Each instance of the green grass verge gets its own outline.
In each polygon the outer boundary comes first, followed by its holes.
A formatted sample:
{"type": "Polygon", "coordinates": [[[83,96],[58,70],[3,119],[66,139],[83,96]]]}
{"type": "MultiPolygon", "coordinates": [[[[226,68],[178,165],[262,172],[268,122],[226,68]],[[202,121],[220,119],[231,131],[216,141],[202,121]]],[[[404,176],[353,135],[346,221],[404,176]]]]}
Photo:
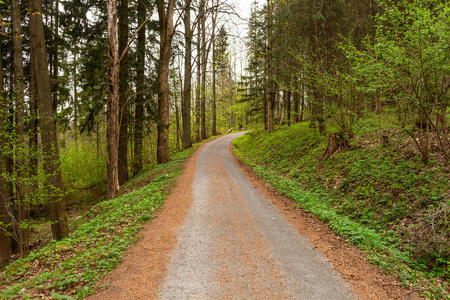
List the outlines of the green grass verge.
{"type": "MultiPolygon", "coordinates": [[[[329,225],[334,231],[365,251],[371,261],[379,266],[386,272],[396,274],[405,286],[415,286],[424,296],[433,299],[446,299],[450,296],[447,278],[450,267],[445,251],[439,252],[432,248],[432,240],[426,245],[419,245],[420,241],[412,239],[410,233],[418,223],[413,221],[422,218],[425,223],[425,211],[437,210],[446,205],[449,182],[447,177],[442,177],[442,169],[436,165],[424,166],[416,157],[406,158],[393,147],[387,147],[366,143],[369,139],[358,138],[352,141],[354,149],[335,154],[325,161],[322,157],[327,142],[326,138],[309,129],[306,122],[287,128],[282,128],[270,134],[260,131],[254,131],[234,141],[236,154],[264,180],[297,203],[299,207],[314,214],[329,225]],[[423,250],[418,246],[427,247],[429,252],[425,255],[423,250]],[[436,263],[439,258],[442,263],[436,263]]],[[[449,230],[444,225],[442,231],[449,230]]]]}
{"type": "Polygon", "coordinates": [[[84,222],[67,238],[58,242],[53,241],[41,249],[31,253],[25,258],[15,261],[8,265],[0,275],[2,289],[0,293],[0,299],[41,299],[41,295],[55,299],[80,299],[92,293],[94,287],[99,280],[113,270],[122,258],[124,250],[137,240],[136,234],[146,221],[151,220],[157,211],[162,205],[164,200],[174,183],[174,179],[181,171],[183,161],[197,148],[193,147],[172,157],[172,162],[160,165],[155,165],[141,173],[124,187],[132,189],[135,183],[149,182],[145,186],[109,201],[105,201],[96,205],[83,216],[84,222]]]}

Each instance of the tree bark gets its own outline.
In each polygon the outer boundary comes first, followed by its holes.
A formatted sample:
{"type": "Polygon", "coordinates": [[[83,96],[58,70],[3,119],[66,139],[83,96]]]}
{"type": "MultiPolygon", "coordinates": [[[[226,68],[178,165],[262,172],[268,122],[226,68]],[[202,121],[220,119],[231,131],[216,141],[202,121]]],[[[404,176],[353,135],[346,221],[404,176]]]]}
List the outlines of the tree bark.
{"type": "Polygon", "coordinates": [[[168,0],[167,10],[166,12],[165,1],[163,0],[157,0],[156,5],[157,3],[159,17],[160,31],[160,58],[158,70],[158,84],[159,88],[158,101],[158,121],[157,119],[158,133],[157,162],[160,164],[170,161],[169,152],[169,68],[172,42],[174,33],[174,28],[173,17],[175,0],[168,0]]]}
{"type": "Polygon", "coordinates": [[[202,50],[201,41],[201,22],[198,22],[197,29],[197,78],[196,83],[197,81],[196,90],[196,141],[199,142],[201,137],[200,135],[201,119],[201,111],[200,107],[201,97],[201,54],[202,50]]]}
{"type": "Polygon", "coordinates": [[[107,152],[108,194],[108,199],[114,199],[119,188],[118,175],[118,99],[119,101],[118,81],[120,64],[119,60],[117,22],[117,12],[115,0],[108,0],[107,6],[108,12],[108,67],[107,90],[107,152]]]}
{"type": "Polygon", "coordinates": [[[74,112],[73,131],[74,137],[76,145],[78,145],[78,103],[77,82],[77,48],[75,47],[74,55],[73,76],[73,85],[74,93],[73,104],[74,112]]]}
{"type": "MultiPolygon", "coordinates": [[[[10,223],[10,219],[7,208],[7,203],[9,202],[12,195],[12,190],[10,186],[3,175],[6,175],[8,160],[5,151],[0,151],[0,222],[2,223],[0,227],[0,265],[6,262],[10,257],[12,253],[12,240],[9,234],[11,233],[10,223]]],[[[7,109],[3,87],[3,71],[1,49],[1,37],[0,40],[0,150],[7,144],[4,136],[6,128],[6,111],[7,109]]]]}
{"type": "Polygon", "coordinates": [[[201,90],[201,139],[203,140],[207,138],[206,131],[206,76],[207,64],[206,29],[206,0],[201,0],[200,4],[201,22],[201,33],[202,39],[201,43],[202,47],[201,58],[202,75],[201,90]]]}
{"type": "MultiPolygon", "coordinates": [[[[176,88],[176,81],[175,79],[173,83],[174,93],[174,103],[175,109],[176,129],[176,146],[177,151],[181,151],[180,141],[181,141],[180,137],[181,135],[180,118],[180,114],[179,110],[177,93],[176,88]]],[[[181,95],[183,95],[183,87],[181,87],[181,95]]],[[[180,82],[181,84],[181,79],[180,82]]]]}
{"type": "Polygon", "coordinates": [[[287,116],[288,126],[291,126],[291,91],[289,91],[291,90],[287,91],[286,99],[287,109],[287,116]]]}
{"type": "MultiPolygon", "coordinates": [[[[127,52],[123,54],[120,64],[119,77],[119,132],[118,155],[118,175],[119,185],[121,185],[127,181],[128,181],[128,106],[128,79],[129,67],[127,50],[127,52]]],[[[121,56],[128,44],[128,8],[129,0],[121,0],[119,10],[119,30],[118,34],[119,38],[119,54],[121,56]]]]}
{"type": "Polygon", "coordinates": [[[68,235],[68,231],[67,214],[64,200],[58,195],[58,191],[62,189],[62,184],[61,173],[59,165],[59,157],[57,141],[56,128],[54,121],[53,114],[52,92],[47,59],[44,30],[41,7],[41,0],[30,0],[30,41],[34,57],[37,92],[39,103],[39,108],[42,145],[44,157],[43,161],[44,165],[44,170],[47,177],[47,190],[50,194],[49,207],[50,220],[52,221],[52,235],[54,239],[60,240],[68,235]]]}
{"type": "MultiPolygon", "coordinates": [[[[18,222],[25,222],[27,213],[27,210],[25,200],[27,192],[25,181],[27,169],[27,155],[25,137],[25,122],[24,117],[25,113],[24,88],[23,54],[21,24],[21,16],[19,0],[12,0],[12,7],[13,33],[14,67],[15,99],[15,117],[17,138],[14,146],[15,148],[15,169],[17,173],[16,188],[16,205],[18,222]]],[[[19,243],[21,258],[26,254],[27,242],[28,230],[25,229],[19,226],[19,243]]]]}
{"type": "MultiPolygon", "coordinates": [[[[133,175],[135,175],[142,170],[143,148],[143,132],[144,104],[145,60],[146,26],[143,26],[138,34],[137,49],[137,79],[136,81],[137,91],[135,107],[135,118],[134,141],[134,152],[133,175]]],[[[146,18],[146,10],[144,0],[139,0],[138,5],[138,24],[142,24],[146,18]]]]}
{"type": "Polygon", "coordinates": [[[217,121],[216,100],[216,61],[215,40],[215,34],[216,20],[217,12],[214,12],[212,26],[212,47],[213,51],[212,55],[213,59],[212,68],[212,134],[214,137],[217,133],[217,121]]]}
{"type": "Polygon", "coordinates": [[[272,24],[273,20],[272,13],[272,0],[267,0],[268,17],[267,28],[268,33],[267,48],[267,111],[267,129],[268,133],[273,132],[274,110],[275,95],[274,88],[273,76],[272,63],[272,24]]]}
{"type": "Polygon", "coordinates": [[[192,70],[192,40],[193,36],[191,28],[190,14],[191,6],[190,4],[191,0],[185,0],[185,4],[186,6],[184,18],[185,32],[185,63],[184,86],[184,92],[182,109],[183,143],[183,148],[186,149],[192,146],[191,133],[191,92],[192,70]]]}
{"type": "Polygon", "coordinates": [[[295,123],[299,122],[299,114],[300,116],[299,107],[299,95],[297,91],[296,90],[293,94],[294,109],[294,113],[293,122],[295,123]]]}
{"type": "Polygon", "coordinates": [[[212,122],[212,134],[214,137],[217,133],[217,129],[216,131],[217,126],[216,95],[216,56],[215,41],[215,37],[212,42],[213,44],[212,48],[213,50],[212,57],[213,55],[212,70],[212,122]]]}
{"type": "MultiPolygon", "coordinates": [[[[53,68],[52,77],[52,86],[53,108],[55,115],[57,111],[58,99],[58,95],[59,85],[58,74],[59,70],[58,45],[59,24],[59,0],[56,0],[55,15],[54,36],[53,43],[53,59],[52,64],[53,68]]],[[[53,7],[53,2],[52,5],[53,7]]]]}

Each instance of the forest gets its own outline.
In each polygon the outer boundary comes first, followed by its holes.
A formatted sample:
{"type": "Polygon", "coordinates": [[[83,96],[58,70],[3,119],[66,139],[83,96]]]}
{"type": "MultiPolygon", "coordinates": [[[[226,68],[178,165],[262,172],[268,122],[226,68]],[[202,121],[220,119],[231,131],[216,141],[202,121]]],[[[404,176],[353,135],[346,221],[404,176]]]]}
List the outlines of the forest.
{"type": "MultiPolygon", "coordinates": [[[[242,16],[237,5],[228,0],[73,0],[0,0],[0,48],[0,262],[3,266],[1,287],[6,298],[27,287],[24,279],[38,252],[49,258],[51,251],[73,253],[96,242],[94,238],[82,243],[78,238],[93,234],[85,221],[122,206],[115,199],[130,197],[144,182],[149,184],[141,193],[148,196],[154,207],[148,210],[138,206],[129,209],[128,223],[145,222],[162,203],[163,191],[179,171],[182,162],[200,143],[218,135],[244,128],[250,132],[233,144],[238,156],[254,168],[260,176],[288,196],[300,188],[309,194],[296,200],[305,210],[315,214],[352,243],[371,253],[372,262],[432,299],[449,297],[450,271],[450,132],[448,110],[450,99],[450,2],[439,0],[282,0],[253,1],[249,16],[242,16]]],[[[95,282],[120,259],[113,253],[125,250],[120,246],[112,249],[106,265],[87,274],[71,270],[62,284],[38,282],[42,286],[32,293],[49,295],[56,291],[79,298],[91,293],[95,282]]],[[[57,264],[48,263],[47,269],[41,264],[39,272],[55,272],[57,264]]],[[[140,223],[125,233],[129,245],[140,223]]],[[[101,257],[87,266],[104,263],[101,257]]]]}

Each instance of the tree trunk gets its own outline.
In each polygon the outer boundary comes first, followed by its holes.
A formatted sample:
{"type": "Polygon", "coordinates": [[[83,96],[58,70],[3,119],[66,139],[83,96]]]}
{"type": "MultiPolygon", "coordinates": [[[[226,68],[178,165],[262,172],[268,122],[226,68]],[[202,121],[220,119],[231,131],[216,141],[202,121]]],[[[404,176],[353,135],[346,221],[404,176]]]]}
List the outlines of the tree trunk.
{"type": "Polygon", "coordinates": [[[73,104],[74,112],[73,131],[74,137],[76,145],[78,145],[78,103],[77,82],[77,50],[75,47],[74,56],[73,79],[74,99],[73,104]]]}
{"type": "Polygon", "coordinates": [[[119,101],[118,81],[120,64],[119,60],[118,43],[117,20],[117,12],[115,0],[108,0],[107,6],[108,12],[108,67],[107,90],[107,153],[108,193],[108,199],[114,199],[119,188],[118,175],[118,99],[119,101]]]}
{"type": "MultiPolygon", "coordinates": [[[[10,257],[12,253],[12,242],[11,238],[7,233],[11,232],[10,223],[11,223],[7,208],[7,203],[9,202],[12,195],[12,190],[10,186],[3,175],[6,173],[8,161],[5,151],[0,151],[0,221],[3,225],[0,228],[0,265],[6,262],[10,257]]],[[[0,150],[6,145],[5,135],[4,137],[6,126],[6,114],[7,107],[3,87],[3,73],[1,45],[1,37],[0,40],[0,110],[0,150]]]]}
{"type": "Polygon", "coordinates": [[[201,22],[198,22],[197,31],[197,76],[196,97],[196,141],[199,142],[201,137],[200,135],[201,113],[200,107],[201,97],[201,54],[202,50],[201,43],[201,22]]]}
{"type": "MultiPolygon", "coordinates": [[[[143,148],[143,132],[144,104],[145,60],[146,26],[143,26],[138,34],[137,49],[137,79],[136,81],[137,91],[135,107],[135,118],[134,141],[134,152],[133,175],[135,175],[142,170],[143,148]]],[[[142,24],[146,18],[146,10],[144,0],[139,0],[138,5],[138,24],[142,24]]]]}
{"type": "Polygon", "coordinates": [[[213,20],[212,29],[213,30],[212,37],[212,47],[213,51],[212,55],[213,59],[212,66],[212,134],[214,137],[217,133],[217,118],[216,97],[216,63],[215,34],[216,20],[216,16],[213,16],[213,20]]]}
{"type": "Polygon", "coordinates": [[[158,84],[159,88],[158,101],[158,135],[157,162],[160,164],[170,161],[169,152],[169,68],[172,42],[174,31],[173,17],[175,0],[168,0],[167,13],[165,10],[164,0],[157,0],[157,4],[159,17],[160,31],[160,58],[158,70],[158,84]]]}
{"type": "MultiPolygon", "coordinates": [[[[15,118],[17,139],[14,146],[15,148],[15,169],[17,173],[16,188],[16,204],[15,206],[19,224],[22,222],[26,222],[27,208],[27,204],[25,200],[27,192],[25,181],[27,171],[27,154],[25,138],[25,122],[24,117],[25,113],[24,88],[23,53],[21,30],[21,16],[19,0],[12,0],[12,7],[13,33],[14,63],[14,78],[16,95],[15,100],[16,104],[15,109],[15,118]]],[[[19,227],[19,244],[21,257],[24,257],[27,251],[28,230],[20,226],[19,227]]]]}
{"type": "Polygon", "coordinates": [[[212,120],[212,134],[214,137],[217,133],[217,129],[216,131],[217,125],[217,118],[216,97],[216,59],[215,42],[215,38],[213,41],[213,50],[212,57],[213,55],[212,70],[212,120]]]}
{"type": "Polygon", "coordinates": [[[55,115],[57,111],[58,99],[59,82],[58,78],[59,66],[58,48],[59,20],[59,0],[56,0],[55,13],[54,34],[53,45],[53,59],[52,64],[53,68],[52,77],[52,86],[53,108],[55,115]]]}
{"type": "Polygon", "coordinates": [[[293,94],[294,109],[294,113],[293,122],[295,123],[299,122],[300,118],[299,117],[300,113],[299,112],[299,94],[296,90],[293,94]]]}
{"type": "Polygon", "coordinates": [[[207,138],[206,131],[206,79],[207,61],[206,38],[206,0],[202,0],[200,4],[201,22],[201,33],[202,39],[201,46],[202,44],[201,61],[202,72],[201,93],[201,139],[203,140],[207,138]]]}
{"type": "Polygon", "coordinates": [[[190,4],[191,0],[185,0],[185,4],[186,6],[184,18],[185,32],[185,60],[184,89],[184,93],[182,109],[182,115],[183,137],[183,148],[186,149],[192,146],[191,133],[191,91],[192,69],[192,40],[193,36],[191,28],[190,13],[191,8],[190,4]]]}
{"type": "Polygon", "coordinates": [[[305,85],[306,84],[302,83],[302,87],[301,104],[301,108],[299,121],[302,122],[305,117],[306,112],[305,105],[305,85]]]}
{"type": "Polygon", "coordinates": [[[124,184],[128,179],[128,100],[128,76],[129,70],[128,55],[127,53],[123,53],[128,43],[128,0],[121,0],[119,10],[119,55],[123,55],[120,63],[119,78],[119,133],[118,156],[118,175],[119,185],[124,184]]]}
{"type": "Polygon", "coordinates": [[[267,130],[269,133],[274,131],[273,125],[274,119],[274,100],[275,96],[274,87],[273,77],[272,62],[272,21],[272,9],[273,3],[272,5],[272,0],[267,0],[268,17],[267,28],[268,33],[267,48],[267,111],[267,130]]]}
{"type": "Polygon", "coordinates": [[[47,57],[41,7],[41,0],[30,0],[30,41],[34,57],[35,67],[35,74],[39,104],[39,108],[42,145],[44,156],[43,162],[48,186],[47,190],[50,194],[49,207],[50,220],[52,221],[52,234],[54,239],[59,240],[67,236],[68,232],[67,214],[65,206],[65,201],[57,194],[62,188],[61,172],[59,165],[59,157],[57,141],[56,128],[53,117],[53,109],[51,84],[48,69],[47,57]]]}
{"type": "Polygon", "coordinates": [[[288,125],[290,128],[291,124],[291,92],[290,89],[287,93],[286,97],[287,107],[287,117],[288,125]]]}
{"type": "Polygon", "coordinates": [[[356,46],[357,50],[361,50],[362,36],[361,20],[360,5],[360,0],[353,0],[355,17],[356,22],[355,26],[355,30],[354,35],[355,33],[355,38],[356,46]]]}
{"type": "Polygon", "coordinates": [[[30,178],[29,189],[29,194],[30,202],[34,203],[38,203],[39,199],[38,195],[39,195],[38,169],[39,165],[38,154],[38,107],[39,106],[38,101],[36,86],[34,54],[32,48],[30,50],[30,74],[29,97],[29,133],[28,137],[29,141],[29,174],[30,178]]]}
{"type": "MultiPolygon", "coordinates": [[[[174,85],[173,83],[174,89],[174,101],[175,109],[176,129],[176,146],[177,151],[180,151],[181,150],[180,143],[181,139],[179,138],[181,134],[180,119],[180,114],[179,110],[177,93],[176,88],[176,80],[174,80],[174,85]]],[[[183,87],[181,87],[181,89],[183,92],[183,87]]],[[[182,95],[184,93],[181,93],[181,94],[182,95]]]]}

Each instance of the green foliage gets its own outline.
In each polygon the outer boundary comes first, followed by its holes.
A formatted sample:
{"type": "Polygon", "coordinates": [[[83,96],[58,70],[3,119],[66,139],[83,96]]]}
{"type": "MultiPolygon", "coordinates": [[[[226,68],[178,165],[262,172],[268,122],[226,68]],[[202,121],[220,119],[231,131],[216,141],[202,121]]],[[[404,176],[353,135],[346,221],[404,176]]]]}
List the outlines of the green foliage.
{"type": "MultiPolygon", "coordinates": [[[[445,289],[448,284],[443,285],[440,278],[449,279],[449,264],[450,258],[448,236],[450,225],[448,217],[450,213],[448,188],[450,181],[445,170],[441,164],[430,166],[424,165],[417,156],[407,156],[399,149],[374,142],[372,124],[376,123],[377,116],[359,123],[357,132],[361,135],[352,140],[352,150],[342,151],[324,160],[323,155],[327,141],[325,137],[308,128],[306,123],[297,124],[289,128],[282,128],[268,135],[263,131],[250,132],[234,142],[237,154],[247,163],[252,166],[259,176],[293,200],[306,211],[313,213],[332,227],[335,232],[343,236],[349,241],[365,250],[372,261],[388,272],[395,272],[405,284],[413,284],[424,292],[439,298],[446,294],[445,289]]],[[[404,141],[407,137],[398,130],[397,139],[404,141]]]]}
{"type": "Polygon", "coordinates": [[[102,151],[98,152],[98,149],[90,142],[85,140],[85,141],[77,143],[71,143],[61,150],[61,168],[63,181],[66,187],[73,189],[85,189],[104,183],[106,180],[106,154],[102,151]]]}
{"type": "Polygon", "coordinates": [[[169,188],[173,185],[175,176],[180,173],[182,162],[193,152],[194,147],[175,156],[171,162],[163,165],[156,165],[149,169],[141,172],[138,177],[130,181],[123,189],[131,188],[134,184],[144,181],[149,182],[146,186],[111,200],[102,202],[95,206],[83,216],[85,222],[78,227],[69,237],[59,242],[53,241],[43,248],[31,253],[28,257],[16,261],[7,266],[1,277],[3,289],[0,295],[1,299],[14,299],[35,298],[42,294],[58,299],[80,299],[90,294],[96,283],[113,269],[121,259],[124,251],[130,244],[136,241],[136,233],[145,221],[152,219],[156,212],[161,206],[169,188]],[[145,178],[156,178],[153,182],[145,178]]]}
{"type": "Polygon", "coordinates": [[[376,35],[373,40],[367,41],[364,50],[359,50],[351,42],[343,48],[351,64],[357,89],[381,101],[386,98],[394,100],[397,105],[398,120],[402,127],[410,136],[420,151],[424,162],[428,163],[430,159],[429,131],[438,131],[435,137],[439,141],[439,146],[447,165],[450,165],[450,156],[447,148],[448,138],[436,129],[446,126],[445,116],[449,102],[450,75],[449,71],[450,55],[449,43],[450,29],[450,3],[437,0],[415,1],[404,0],[395,2],[387,0],[379,2],[384,10],[383,14],[378,15],[376,35]],[[413,133],[416,127],[420,128],[423,132],[413,133]]]}

